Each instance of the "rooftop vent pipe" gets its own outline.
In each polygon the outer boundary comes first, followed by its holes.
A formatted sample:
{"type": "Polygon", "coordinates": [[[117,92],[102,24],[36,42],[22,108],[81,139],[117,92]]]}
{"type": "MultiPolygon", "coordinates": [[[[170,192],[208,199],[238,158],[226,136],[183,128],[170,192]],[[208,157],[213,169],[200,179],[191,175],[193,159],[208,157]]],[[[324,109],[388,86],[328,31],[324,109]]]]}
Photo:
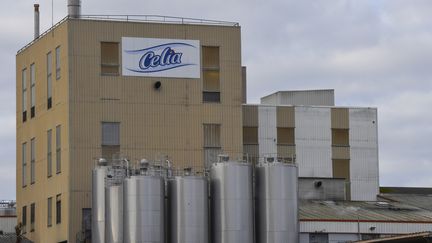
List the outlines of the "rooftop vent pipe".
{"type": "Polygon", "coordinates": [[[40,34],[40,23],[39,8],[39,4],[34,4],[34,39],[35,39],[39,38],[40,34]]]}
{"type": "Polygon", "coordinates": [[[69,17],[75,18],[79,18],[81,14],[81,0],[68,0],[68,13],[69,17]]]}

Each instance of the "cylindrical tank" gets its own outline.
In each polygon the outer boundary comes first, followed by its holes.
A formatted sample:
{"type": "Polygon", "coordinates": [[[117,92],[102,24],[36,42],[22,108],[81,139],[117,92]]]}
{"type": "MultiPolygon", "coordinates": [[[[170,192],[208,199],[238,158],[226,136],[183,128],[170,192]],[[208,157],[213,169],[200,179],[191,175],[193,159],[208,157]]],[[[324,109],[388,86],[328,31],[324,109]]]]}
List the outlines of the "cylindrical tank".
{"type": "Polygon", "coordinates": [[[206,178],[195,176],[178,176],[168,181],[169,214],[169,243],[205,243],[209,242],[208,227],[208,183],[206,178]]]}
{"type": "Polygon", "coordinates": [[[298,243],[299,239],[298,232],[299,232],[298,219],[298,170],[296,165],[278,162],[271,163],[261,163],[256,168],[256,194],[257,198],[256,203],[256,243],[298,243]]]}
{"type": "Polygon", "coordinates": [[[137,175],[139,176],[132,176],[124,180],[124,191],[123,189],[124,197],[124,243],[164,243],[165,241],[164,209],[165,203],[165,186],[163,178],[158,176],[137,175]]]}
{"type": "Polygon", "coordinates": [[[212,226],[212,243],[254,243],[253,225],[254,227],[253,206],[252,171],[252,164],[241,162],[230,161],[226,162],[220,162],[212,164],[210,171],[211,177],[211,186],[212,226]]]}
{"type": "Polygon", "coordinates": [[[120,183],[120,185],[114,185],[105,187],[105,199],[106,203],[105,214],[106,218],[105,225],[105,243],[123,243],[123,187],[120,183]]]}
{"type": "Polygon", "coordinates": [[[92,235],[92,243],[105,243],[105,236],[104,238],[105,230],[105,179],[107,172],[107,166],[97,166],[92,172],[92,235]]]}

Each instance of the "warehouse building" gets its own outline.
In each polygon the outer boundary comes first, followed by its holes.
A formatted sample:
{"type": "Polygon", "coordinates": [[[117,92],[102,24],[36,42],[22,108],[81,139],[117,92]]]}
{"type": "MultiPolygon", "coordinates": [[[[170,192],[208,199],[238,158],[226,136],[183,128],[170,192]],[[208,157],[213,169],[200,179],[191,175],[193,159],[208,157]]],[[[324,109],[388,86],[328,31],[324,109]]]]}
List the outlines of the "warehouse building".
{"type": "Polygon", "coordinates": [[[205,170],[222,153],[256,162],[261,159],[274,157],[298,164],[299,174],[301,242],[333,242],[337,238],[352,239],[359,235],[372,234],[379,235],[407,233],[428,228],[429,213],[420,210],[410,217],[400,222],[413,221],[426,226],[402,229],[381,230],[376,224],[376,231],[370,232],[369,219],[381,222],[385,225],[389,218],[399,217],[397,211],[379,216],[374,212],[382,209],[375,202],[379,193],[377,115],[377,108],[335,107],[334,90],[281,91],[262,98],[261,104],[246,104],[246,68],[241,65],[241,29],[238,23],[197,19],[151,16],[119,16],[107,19],[102,16],[81,16],[78,1],[70,1],[69,15],[41,35],[38,28],[39,6],[35,6],[35,39],[18,51],[16,59],[17,115],[17,220],[22,223],[24,236],[35,242],[83,242],[88,239],[92,197],[91,174],[94,159],[126,157],[132,162],[143,159],[162,160],[168,158],[176,168],[191,167],[205,170]],[[335,218],[340,209],[357,207],[365,218],[359,218],[359,213],[349,213],[335,218]],[[347,228],[334,229],[328,222],[332,220],[344,224],[347,228]]]}

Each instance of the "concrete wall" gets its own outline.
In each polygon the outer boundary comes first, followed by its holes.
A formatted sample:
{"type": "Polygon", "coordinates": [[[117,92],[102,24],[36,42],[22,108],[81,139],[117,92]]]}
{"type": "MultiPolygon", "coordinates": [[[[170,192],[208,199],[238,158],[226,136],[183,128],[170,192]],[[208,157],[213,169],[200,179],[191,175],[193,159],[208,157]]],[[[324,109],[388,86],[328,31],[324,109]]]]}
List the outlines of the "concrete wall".
{"type": "Polygon", "coordinates": [[[17,133],[16,146],[17,150],[16,165],[17,209],[17,221],[22,222],[22,207],[27,205],[27,232],[24,236],[36,242],[59,242],[68,239],[69,201],[69,180],[70,176],[69,161],[69,76],[69,53],[68,22],[64,22],[51,33],[42,37],[31,46],[16,56],[16,84],[17,110],[16,117],[17,133]],[[53,100],[51,109],[47,109],[47,52],[52,52],[53,57],[52,96],[53,100]],[[35,118],[30,118],[30,66],[33,62],[35,64],[36,72],[35,91],[36,95],[35,118]],[[27,68],[27,122],[22,121],[22,72],[23,68],[27,68]],[[55,138],[57,125],[62,125],[61,136],[61,172],[56,174],[56,161],[55,138]],[[47,177],[47,132],[50,128],[52,132],[52,152],[53,172],[51,177],[47,177]],[[35,138],[35,184],[30,184],[30,142],[31,138],[35,138]],[[27,142],[27,185],[23,188],[22,179],[22,146],[23,142],[27,142]],[[62,209],[61,213],[62,221],[59,225],[55,223],[55,199],[57,194],[61,194],[62,202],[62,209]],[[61,78],[56,81],[55,68],[55,49],[59,45],[61,49],[61,78]],[[53,223],[51,227],[47,227],[47,201],[49,197],[53,197],[53,223]],[[34,202],[36,208],[35,221],[35,231],[30,233],[30,206],[34,202]]]}

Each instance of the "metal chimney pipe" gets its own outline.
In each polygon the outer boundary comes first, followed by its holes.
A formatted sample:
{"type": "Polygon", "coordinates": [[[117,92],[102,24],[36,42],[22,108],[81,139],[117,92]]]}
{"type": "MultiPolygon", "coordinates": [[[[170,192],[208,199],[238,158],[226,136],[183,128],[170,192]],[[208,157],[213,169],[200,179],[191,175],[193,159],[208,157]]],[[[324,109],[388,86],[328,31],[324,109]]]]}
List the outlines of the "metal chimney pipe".
{"type": "Polygon", "coordinates": [[[81,14],[81,0],[68,0],[68,13],[69,17],[75,18],[79,18],[81,14]]]}
{"type": "Polygon", "coordinates": [[[34,4],[34,39],[35,39],[39,38],[40,34],[40,19],[39,8],[39,4],[34,4]]]}

